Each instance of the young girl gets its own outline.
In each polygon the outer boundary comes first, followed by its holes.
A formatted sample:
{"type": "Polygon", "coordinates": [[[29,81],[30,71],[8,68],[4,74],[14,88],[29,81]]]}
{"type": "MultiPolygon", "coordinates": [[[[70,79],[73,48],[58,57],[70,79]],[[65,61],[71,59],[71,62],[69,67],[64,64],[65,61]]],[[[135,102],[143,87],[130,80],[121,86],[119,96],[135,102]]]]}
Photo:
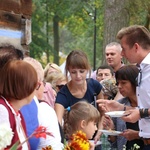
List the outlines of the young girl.
{"type": "MultiPolygon", "coordinates": [[[[92,105],[85,101],[81,101],[76,103],[70,107],[67,108],[65,112],[64,119],[64,133],[67,139],[70,140],[71,136],[78,131],[81,131],[86,134],[86,138],[89,139],[91,139],[92,138],[94,134],[97,129],[97,124],[100,118],[100,114],[98,110],[92,105]]],[[[90,143],[90,150],[94,150],[94,148],[95,146],[90,143]]]]}

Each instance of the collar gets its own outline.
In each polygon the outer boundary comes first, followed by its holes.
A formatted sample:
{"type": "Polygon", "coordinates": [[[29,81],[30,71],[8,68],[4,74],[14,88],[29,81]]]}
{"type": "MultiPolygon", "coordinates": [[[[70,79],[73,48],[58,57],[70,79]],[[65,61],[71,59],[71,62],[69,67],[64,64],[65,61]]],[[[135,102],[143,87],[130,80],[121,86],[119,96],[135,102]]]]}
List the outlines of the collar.
{"type": "Polygon", "coordinates": [[[11,110],[14,115],[17,116],[19,115],[19,112],[15,111],[11,104],[2,96],[1,97],[5,102],[6,104],[11,110]]]}
{"type": "Polygon", "coordinates": [[[143,69],[145,65],[150,65],[150,53],[148,53],[148,54],[143,60],[140,64],[141,65],[139,65],[141,69],[143,69]]]}

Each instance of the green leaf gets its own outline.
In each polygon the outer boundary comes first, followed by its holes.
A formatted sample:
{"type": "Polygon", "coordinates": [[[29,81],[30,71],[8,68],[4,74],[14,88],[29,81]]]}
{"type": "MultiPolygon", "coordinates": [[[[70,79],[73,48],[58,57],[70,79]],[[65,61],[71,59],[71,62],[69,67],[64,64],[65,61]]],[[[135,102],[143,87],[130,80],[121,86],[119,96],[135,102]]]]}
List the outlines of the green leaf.
{"type": "Polygon", "coordinates": [[[17,150],[18,144],[19,146],[19,141],[18,141],[9,149],[12,150],[17,150]]]}

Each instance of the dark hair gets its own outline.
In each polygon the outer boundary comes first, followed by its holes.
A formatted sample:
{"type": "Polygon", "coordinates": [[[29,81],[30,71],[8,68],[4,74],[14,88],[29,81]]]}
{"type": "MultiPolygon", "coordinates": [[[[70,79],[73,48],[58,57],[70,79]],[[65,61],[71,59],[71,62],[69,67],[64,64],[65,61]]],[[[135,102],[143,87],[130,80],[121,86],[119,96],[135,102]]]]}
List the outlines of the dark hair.
{"type": "Polygon", "coordinates": [[[66,73],[66,77],[68,75],[68,71],[70,67],[75,68],[81,69],[85,69],[89,71],[89,75],[91,74],[91,70],[88,60],[87,56],[83,51],[79,50],[75,50],[71,52],[69,52],[71,53],[67,56],[65,69],[66,73]]]}
{"type": "Polygon", "coordinates": [[[69,111],[67,110],[65,111],[64,120],[64,131],[66,138],[70,138],[70,137],[72,134],[80,129],[79,125],[80,121],[85,120],[87,124],[88,123],[91,121],[95,121],[97,124],[100,118],[100,114],[98,110],[92,105],[85,101],[80,101],[71,106],[69,111]]]}
{"type": "Polygon", "coordinates": [[[140,45],[141,45],[141,47],[148,50],[150,47],[150,32],[143,26],[137,25],[133,25],[128,27],[123,28],[118,32],[117,37],[120,41],[124,36],[126,36],[126,40],[127,44],[131,47],[133,47],[134,44],[137,43],[140,45]]]}
{"type": "Polygon", "coordinates": [[[1,68],[6,64],[4,63],[8,63],[6,62],[13,59],[18,59],[19,60],[24,58],[23,53],[21,50],[17,49],[11,45],[6,45],[8,44],[1,46],[0,47],[0,68],[1,68]]]}
{"type": "Polygon", "coordinates": [[[117,70],[115,74],[116,80],[117,83],[119,79],[120,80],[126,80],[130,81],[130,82],[133,86],[135,90],[136,88],[137,83],[136,79],[138,75],[139,71],[139,70],[136,65],[126,65],[128,66],[123,66],[118,70],[117,70]]]}
{"type": "Polygon", "coordinates": [[[5,98],[9,100],[10,99],[15,99],[19,100],[25,98],[31,94],[35,89],[37,85],[38,80],[37,78],[37,74],[34,68],[28,63],[22,60],[10,60],[5,64],[1,70],[0,75],[0,94],[5,97],[5,98]]]}
{"type": "Polygon", "coordinates": [[[112,67],[107,65],[101,65],[103,66],[99,66],[97,69],[96,74],[98,74],[98,70],[101,69],[109,69],[113,77],[114,73],[114,71],[112,67]]]}

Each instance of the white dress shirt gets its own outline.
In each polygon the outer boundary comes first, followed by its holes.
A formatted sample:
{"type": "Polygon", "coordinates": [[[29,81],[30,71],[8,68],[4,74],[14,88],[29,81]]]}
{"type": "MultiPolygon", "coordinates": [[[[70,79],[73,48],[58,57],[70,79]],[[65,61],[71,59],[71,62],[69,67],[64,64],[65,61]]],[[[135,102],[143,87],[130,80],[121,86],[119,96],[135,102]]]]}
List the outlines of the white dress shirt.
{"type": "MultiPolygon", "coordinates": [[[[150,52],[143,60],[140,65],[141,73],[142,74],[139,74],[138,79],[139,81],[141,77],[141,81],[139,85],[137,86],[136,91],[138,102],[138,107],[141,108],[150,108],[150,52]]],[[[148,118],[143,118],[139,120],[139,127],[140,129],[139,136],[145,138],[150,138],[150,117],[146,117],[148,118]]]]}

